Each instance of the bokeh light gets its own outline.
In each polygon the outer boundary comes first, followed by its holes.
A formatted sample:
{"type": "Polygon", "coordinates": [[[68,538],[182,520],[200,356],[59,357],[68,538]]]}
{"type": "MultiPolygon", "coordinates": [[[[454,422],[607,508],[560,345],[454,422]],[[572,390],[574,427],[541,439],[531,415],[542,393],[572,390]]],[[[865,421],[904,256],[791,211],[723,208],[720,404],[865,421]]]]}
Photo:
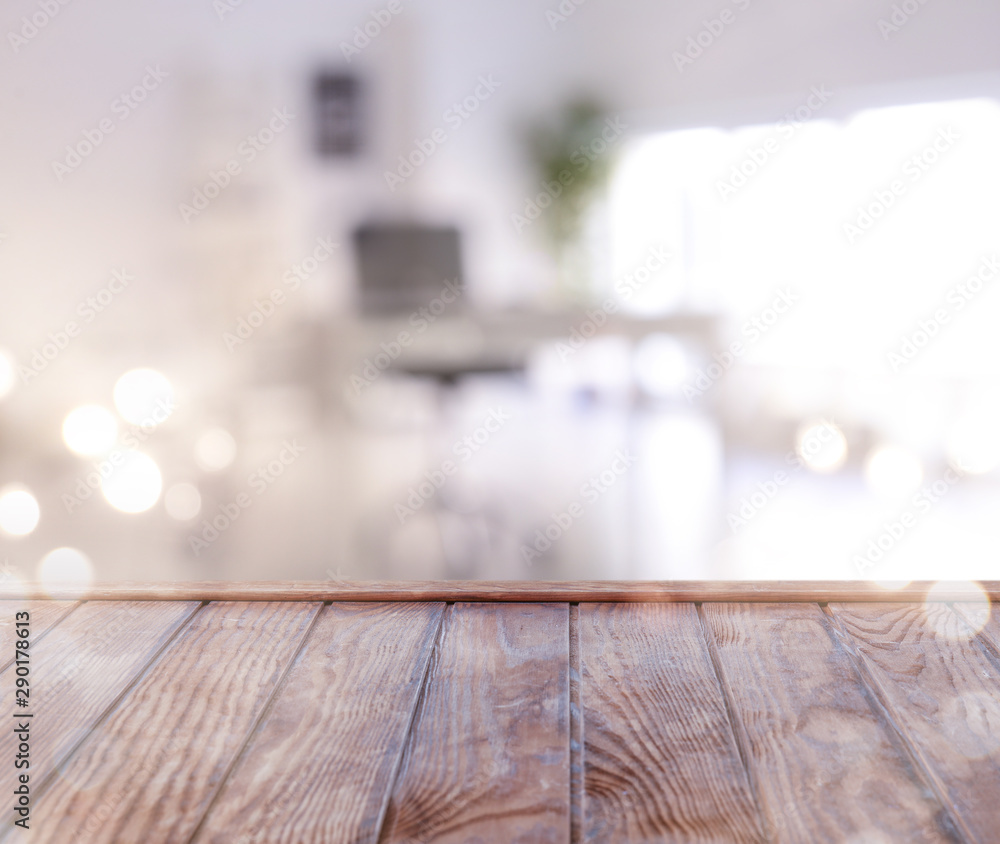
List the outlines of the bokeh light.
{"type": "Polygon", "coordinates": [[[796,442],[796,451],[805,464],[814,471],[822,473],[834,472],[844,464],[847,454],[847,442],[843,433],[837,425],[827,420],[820,420],[807,423],[799,431],[796,442]]]}
{"type": "Polygon", "coordinates": [[[918,457],[903,448],[892,445],[884,445],[874,449],[868,454],[865,464],[865,477],[870,487],[878,493],[887,496],[899,496],[907,494],[917,488],[923,479],[923,467],[918,457]]]}
{"type": "Polygon", "coordinates": [[[203,433],[196,442],[194,454],[196,462],[200,468],[206,471],[219,471],[229,466],[235,458],[237,449],[236,443],[232,435],[222,428],[213,428],[203,433]]]}
{"type": "Polygon", "coordinates": [[[102,490],[105,497],[112,507],[126,513],[137,513],[147,511],[158,501],[162,488],[162,478],[160,470],[154,460],[147,455],[134,451],[124,451],[122,463],[114,468],[113,472],[102,481],[102,490]]]}
{"type": "Polygon", "coordinates": [[[939,635],[952,640],[963,641],[970,639],[983,629],[989,620],[991,604],[989,596],[985,589],[978,583],[970,581],[941,581],[936,583],[928,590],[924,606],[928,624],[939,635]],[[955,601],[956,595],[960,596],[960,610],[944,609],[942,605],[946,602],[955,601]]]}
{"type": "Polygon", "coordinates": [[[38,579],[43,588],[50,593],[53,589],[77,588],[86,589],[93,581],[93,567],[88,557],[79,550],[69,547],[59,547],[50,552],[41,560],[38,570],[38,579]]]}
{"type": "Polygon", "coordinates": [[[68,448],[77,454],[88,456],[101,454],[107,451],[114,445],[118,432],[118,424],[113,414],[105,408],[98,405],[84,405],[73,410],[65,418],[62,428],[63,438],[68,448]]]}
{"type": "Polygon", "coordinates": [[[895,581],[885,580],[873,580],[872,583],[879,587],[888,591],[898,591],[906,588],[913,581],[905,580],[899,580],[895,581]]]}
{"type": "Polygon", "coordinates": [[[0,528],[9,535],[20,536],[30,534],[37,526],[40,516],[40,509],[37,500],[27,489],[17,486],[9,486],[0,491],[0,528]]]}
{"type": "Polygon", "coordinates": [[[201,496],[197,487],[191,483],[181,482],[172,485],[165,493],[164,502],[165,508],[169,516],[179,521],[189,520],[197,516],[201,509],[201,496]]]}
{"type": "Polygon", "coordinates": [[[121,376],[114,387],[114,405],[125,420],[131,423],[148,427],[160,424],[167,419],[174,409],[174,390],[169,380],[160,372],[150,369],[134,369],[121,376]]]}

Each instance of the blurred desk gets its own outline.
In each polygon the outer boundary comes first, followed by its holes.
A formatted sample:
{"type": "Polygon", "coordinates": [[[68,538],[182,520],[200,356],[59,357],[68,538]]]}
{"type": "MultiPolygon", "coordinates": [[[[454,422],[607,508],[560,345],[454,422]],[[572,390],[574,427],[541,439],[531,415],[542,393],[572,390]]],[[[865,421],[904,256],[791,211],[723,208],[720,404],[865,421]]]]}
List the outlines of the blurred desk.
{"type": "Polygon", "coordinates": [[[655,318],[641,318],[607,313],[596,306],[589,309],[554,312],[532,311],[467,311],[457,315],[443,315],[437,318],[408,314],[400,317],[339,320],[332,331],[336,352],[351,370],[374,356],[382,356],[382,360],[372,362],[381,370],[388,369],[403,373],[434,375],[452,381],[464,374],[523,371],[533,352],[545,344],[560,341],[579,343],[598,337],[617,336],[636,341],[653,334],[663,333],[673,335],[709,356],[715,350],[717,317],[705,314],[680,314],[655,318]]]}

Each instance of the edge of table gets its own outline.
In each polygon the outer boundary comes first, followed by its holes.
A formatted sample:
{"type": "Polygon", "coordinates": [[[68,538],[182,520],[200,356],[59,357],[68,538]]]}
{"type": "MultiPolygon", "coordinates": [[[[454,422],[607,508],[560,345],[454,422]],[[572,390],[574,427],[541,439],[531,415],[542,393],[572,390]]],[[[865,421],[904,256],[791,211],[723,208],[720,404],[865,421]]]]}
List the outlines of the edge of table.
{"type": "Polygon", "coordinates": [[[933,586],[933,601],[1000,600],[1000,581],[915,581],[895,588],[868,581],[393,581],[341,580],[337,581],[181,582],[106,582],[85,587],[63,586],[55,588],[36,583],[0,583],[0,600],[239,601],[387,601],[568,602],[572,603],[615,602],[919,602],[927,599],[933,586]]]}

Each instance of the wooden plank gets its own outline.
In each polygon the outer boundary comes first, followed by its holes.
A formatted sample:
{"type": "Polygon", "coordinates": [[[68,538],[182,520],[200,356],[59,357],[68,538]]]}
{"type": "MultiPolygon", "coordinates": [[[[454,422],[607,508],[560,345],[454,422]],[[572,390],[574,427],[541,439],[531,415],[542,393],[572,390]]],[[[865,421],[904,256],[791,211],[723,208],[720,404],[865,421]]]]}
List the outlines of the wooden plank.
{"type": "Polygon", "coordinates": [[[744,604],[704,604],[702,609],[743,740],[758,799],[765,816],[765,831],[777,841],[825,842],[860,841],[949,841],[957,839],[943,807],[920,777],[898,737],[874,707],[846,651],[839,645],[821,608],[808,604],[744,604]]]}
{"type": "MultiPolygon", "coordinates": [[[[692,581],[351,581],[113,583],[95,584],[88,593],[89,599],[118,600],[281,601],[345,601],[552,602],[769,602],[923,602],[934,582],[915,582],[898,589],[888,589],[869,581],[764,581],[750,582],[692,581]]],[[[1000,581],[983,581],[978,584],[948,584],[947,591],[935,591],[935,599],[953,601],[977,600],[984,592],[994,600],[1000,600],[1000,581]]],[[[21,586],[33,599],[48,597],[39,585],[21,586]]],[[[0,598],[12,597],[7,586],[0,584],[0,598]]],[[[69,591],[52,595],[58,598],[77,598],[69,591]]]]}
{"type": "Polygon", "coordinates": [[[48,600],[28,601],[0,601],[0,673],[6,670],[15,660],[16,613],[28,611],[30,625],[29,648],[37,644],[49,630],[77,606],[77,602],[48,600]]]}
{"type": "Polygon", "coordinates": [[[569,757],[568,606],[551,604],[465,604],[454,604],[447,613],[386,818],[383,842],[434,842],[438,844],[537,842],[556,844],[569,841],[569,757]]]}
{"type": "Polygon", "coordinates": [[[691,604],[591,604],[580,607],[581,695],[584,731],[585,806],[584,840],[596,842],[762,842],[761,824],[695,606],[691,604]]]}
{"type": "Polygon", "coordinates": [[[932,784],[951,807],[967,839],[980,842],[995,842],[1000,825],[1000,672],[995,661],[974,643],[974,630],[944,603],[933,603],[923,606],[869,605],[830,605],[830,611],[843,627],[877,694],[901,729],[917,762],[929,772],[932,784]]]}
{"type": "Polygon", "coordinates": [[[375,842],[443,613],[444,604],[367,604],[337,604],[325,608],[288,676],[280,694],[235,767],[195,837],[198,842],[257,844],[271,843],[375,842]]]}
{"type": "Polygon", "coordinates": [[[954,608],[959,614],[978,634],[979,641],[998,659],[1000,659],[1000,604],[983,601],[964,603],[955,603],[954,608]]]}
{"type": "MultiPolygon", "coordinates": [[[[26,711],[33,715],[35,728],[30,741],[30,775],[36,794],[39,787],[125,691],[199,605],[195,603],[167,602],[94,602],[83,604],[52,630],[31,650],[30,705],[26,711]]],[[[9,668],[0,678],[3,689],[3,713],[15,713],[13,669],[9,668]]],[[[13,759],[16,738],[9,729],[0,732],[0,756],[13,759]]]]}
{"type": "Polygon", "coordinates": [[[247,736],[263,711],[319,609],[319,604],[264,603],[212,604],[199,612],[127,698],[78,750],[36,806],[31,843],[85,841],[89,844],[138,844],[188,841],[247,736]]]}

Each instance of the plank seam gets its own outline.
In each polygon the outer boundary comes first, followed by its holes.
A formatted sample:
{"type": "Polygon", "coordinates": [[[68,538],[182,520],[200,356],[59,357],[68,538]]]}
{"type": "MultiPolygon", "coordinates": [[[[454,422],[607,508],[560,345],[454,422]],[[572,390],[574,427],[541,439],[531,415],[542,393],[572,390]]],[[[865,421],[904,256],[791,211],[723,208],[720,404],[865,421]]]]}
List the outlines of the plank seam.
{"type": "Polygon", "coordinates": [[[981,650],[999,673],[1000,671],[1000,645],[983,629],[976,630],[976,620],[970,617],[959,604],[951,604],[950,607],[954,613],[971,627],[975,634],[974,638],[981,650]]]}
{"type": "Polygon", "coordinates": [[[308,623],[307,628],[291,656],[257,716],[248,728],[240,744],[220,779],[202,815],[187,842],[193,842],[201,832],[210,813],[239,762],[244,755],[258,729],[271,710],[285,684],[286,680],[306,643],[310,638],[325,607],[321,605],[317,609],[308,623]]]}
{"type": "Polygon", "coordinates": [[[903,725],[894,716],[888,693],[881,682],[872,670],[868,659],[859,649],[856,638],[846,628],[829,605],[822,609],[828,621],[828,628],[834,639],[846,655],[873,710],[897,739],[915,771],[934,795],[951,822],[954,830],[965,844],[979,844],[979,840],[967,826],[956,810],[946,788],[936,775],[931,765],[903,725]]]}
{"type": "Polygon", "coordinates": [[[147,662],[109,703],[99,717],[95,719],[88,731],[79,738],[53,766],[51,771],[39,785],[37,801],[42,798],[58,774],[59,770],[65,766],[90,736],[104,724],[156,664],[165,652],[208,602],[204,602],[193,608],[187,616],[179,621],[174,630],[151,656],[147,662]]]}
{"type": "Polygon", "coordinates": [[[733,695],[723,669],[717,643],[705,616],[702,605],[699,601],[695,606],[701,629],[721,694],[736,746],[760,820],[765,841],[772,842],[770,816],[765,812],[759,784],[750,753],[749,741],[742,722],[737,715],[733,695]]]}
{"type": "Polygon", "coordinates": [[[386,792],[376,820],[377,833],[374,840],[380,844],[386,841],[389,831],[386,825],[389,805],[397,787],[404,760],[408,754],[413,735],[413,730],[424,703],[431,666],[438,652],[445,623],[445,619],[453,613],[453,602],[448,602],[441,613],[435,635],[424,666],[418,690],[407,727],[402,739],[386,792]]]}
{"type": "MultiPolygon", "coordinates": [[[[35,647],[41,641],[54,629],[75,610],[85,602],[76,601],[72,604],[47,628],[36,638],[31,639],[31,647],[35,647]]],[[[0,667],[0,675],[7,671],[16,660],[16,656],[10,658],[7,662],[0,667]]]]}
{"type": "Polygon", "coordinates": [[[579,618],[579,603],[570,603],[569,608],[569,719],[570,733],[569,737],[570,789],[569,811],[570,829],[570,844],[578,844],[583,840],[584,762],[584,730],[582,700],[582,685],[579,618]]]}

